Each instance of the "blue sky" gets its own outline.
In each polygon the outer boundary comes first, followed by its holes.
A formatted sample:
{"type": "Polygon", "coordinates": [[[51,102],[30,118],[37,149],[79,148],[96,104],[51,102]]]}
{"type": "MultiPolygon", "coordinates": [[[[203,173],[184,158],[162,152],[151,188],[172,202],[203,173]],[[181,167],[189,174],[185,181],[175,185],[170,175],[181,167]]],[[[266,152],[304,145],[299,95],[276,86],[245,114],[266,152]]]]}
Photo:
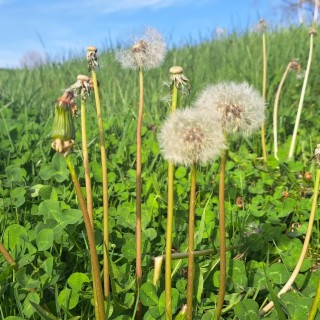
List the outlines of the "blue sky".
{"type": "Polygon", "coordinates": [[[112,45],[122,44],[128,42],[134,34],[139,33],[147,26],[155,27],[164,35],[169,45],[179,45],[193,41],[197,42],[201,39],[212,37],[216,30],[226,30],[230,32],[237,30],[247,30],[253,28],[258,23],[259,19],[265,19],[269,25],[274,26],[280,22],[281,16],[279,8],[280,0],[136,0],[0,0],[0,67],[18,67],[23,56],[29,52],[35,51],[53,59],[67,58],[73,55],[82,53],[88,45],[95,45],[99,50],[103,50],[112,45]]]}

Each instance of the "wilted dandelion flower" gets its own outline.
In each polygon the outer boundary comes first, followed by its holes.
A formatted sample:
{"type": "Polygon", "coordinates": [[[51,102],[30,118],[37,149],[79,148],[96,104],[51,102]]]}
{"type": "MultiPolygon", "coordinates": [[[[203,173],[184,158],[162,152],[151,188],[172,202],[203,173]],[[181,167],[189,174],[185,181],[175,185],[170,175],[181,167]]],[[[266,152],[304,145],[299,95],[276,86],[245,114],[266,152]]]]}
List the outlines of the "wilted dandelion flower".
{"type": "Polygon", "coordinates": [[[248,135],[259,128],[260,124],[263,123],[264,119],[265,103],[260,93],[247,83],[224,82],[214,85],[210,85],[204,89],[195,102],[195,107],[206,112],[210,113],[212,117],[216,117],[221,119],[223,129],[229,133],[234,133],[238,132],[244,135],[248,135]]]}
{"type": "Polygon", "coordinates": [[[166,44],[163,37],[156,29],[152,28],[147,28],[140,38],[136,38],[132,47],[128,49],[120,50],[116,52],[116,59],[119,61],[123,68],[139,69],[141,67],[144,69],[150,69],[155,68],[161,65],[165,57],[166,51],[166,44]]]}
{"type": "Polygon", "coordinates": [[[200,163],[204,165],[213,160],[218,156],[222,150],[226,148],[224,135],[220,123],[212,117],[208,117],[206,113],[199,112],[198,110],[190,108],[191,109],[178,110],[170,116],[164,123],[158,137],[161,151],[165,159],[179,165],[190,166],[197,163],[200,163]]]}
{"type": "Polygon", "coordinates": [[[55,107],[55,114],[53,123],[52,134],[52,148],[56,150],[59,154],[63,154],[65,157],[72,149],[74,144],[75,132],[72,113],[72,108],[74,108],[75,104],[73,100],[73,96],[71,92],[65,92],[59,99],[55,107]]]}

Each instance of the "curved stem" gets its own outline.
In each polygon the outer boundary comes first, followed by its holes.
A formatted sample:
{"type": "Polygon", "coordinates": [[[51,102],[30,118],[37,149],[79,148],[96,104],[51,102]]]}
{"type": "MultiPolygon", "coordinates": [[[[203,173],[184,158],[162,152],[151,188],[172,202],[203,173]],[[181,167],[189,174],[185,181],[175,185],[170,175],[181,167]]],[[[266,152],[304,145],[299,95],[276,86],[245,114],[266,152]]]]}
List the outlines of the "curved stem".
{"type": "Polygon", "coordinates": [[[280,95],[285,79],[287,76],[291,66],[291,61],[290,61],[283,75],[279,85],[277,91],[275,98],[274,107],[273,117],[273,121],[274,141],[274,155],[277,160],[278,160],[278,155],[277,157],[278,150],[277,131],[277,115],[279,99],[280,95]]]}
{"type": "MultiPolygon", "coordinates": [[[[141,170],[141,152],[142,138],[141,136],[142,132],[143,110],[144,106],[143,87],[143,71],[141,66],[139,72],[139,104],[138,119],[136,137],[137,148],[136,153],[136,272],[138,291],[142,284],[142,237],[141,214],[142,189],[141,170]]],[[[142,319],[142,306],[139,300],[137,310],[137,319],[142,319]]]]}
{"type": "Polygon", "coordinates": [[[221,314],[225,295],[226,285],[226,239],[225,216],[225,204],[224,206],[225,198],[225,172],[227,155],[227,151],[225,150],[221,157],[220,169],[219,188],[219,224],[220,246],[220,268],[219,287],[219,291],[217,304],[216,311],[216,319],[220,319],[221,314]]]}
{"type": "MultiPolygon", "coordinates": [[[[294,282],[299,272],[305,257],[309,244],[312,232],[313,225],[318,201],[319,186],[320,176],[320,169],[317,169],[316,178],[314,189],[313,201],[309,219],[308,226],[302,250],[296,266],[287,282],[279,292],[278,297],[282,294],[288,291],[294,282]]],[[[260,316],[265,314],[272,309],[274,305],[271,300],[260,312],[260,316]]]]}
{"type": "MultiPolygon", "coordinates": [[[[266,79],[267,65],[266,46],[266,41],[265,30],[262,34],[263,48],[263,72],[262,91],[262,95],[265,102],[266,99],[266,79]]],[[[265,137],[265,126],[264,121],[261,125],[261,140],[262,144],[263,158],[266,163],[267,160],[267,155],[265,137]]]]}
{"type": "Polygon", "coordinates": [[[17,269],[17,265],[14,260],[6,249],[0,241],[0,250],[1,254],[2,254],[9,264],[13,266],[16,271],[17,269]]]}
{"type": "Polygon", "coordinates": [[[95,100],[97,117],[99,132],[100,142],[101,160],[103,187],[103,232],[104,246],[103,250],[104,280],[104,294],[106,299],[108,299],[110,295],[109,267],[108,259],[109,237],[109,223],[108,200],[108,189],[107,166],[107,161],[105,143],[103,127],[100,100],[96,73],[94,69],[92,69],[92,76],[94,88],[95,100]]]}
{"type": "Polygon", "coordinates": [[[313,43],[314,35],[312,31],[310,34],[310,44],[308,61],[306,70],[302,89],[299,102],[294,129],[293,133],[289,152],[288,156],[288,160],[289,160],[293,157],[297,135],[299,125],[300,121],[303,104],[307,84],[311,66],[313,51],[313,43]]]}
{"type": "Polygon", "coordinates": [[[96,317],[97,320],[105,320],[104,302],[103,295],[102,287],[100,279],[100,271],[98,258],[97,254],[94,234],[93,230],[88,213],[86,204],[82,193],[80,184],[71,159],[69,155],[67,155],[66,160],[70,173],[76,192],[81,210],[83,214],[83,218],[85,225],[87,234],[92,265],[92,273],[94,285],[94,293],[95,297],[94,301],[96,308],[97,312],[96,317]]]}
{"type": "MultiPolygon", "coordinates": [[[[173,222],[174,211],[173,213],[174,201],[174,165],[171,161],[168,164],[168,198],[167,219],[166,242],[166,248],[165,271],[165,284],[166,306],[166,320],[172,320],[172,312],[171,289],[171,268],[172,244],[173,222]]],[[[178,91],[176,86],[174,83],[173,87],[172,102],[171,109],[171,113],[176,110],[177,102],[177,97],[178,91]]]]}
{"type": "Polygon", "coordinates": [[[192,305],[193,297],[194,275],[194,224],[196,193],[196,163],[191,168],[191,181],[190,196],[189,215],[189,219],[188,242],[188,270],[187,293],[187,320],[192,320],[192,315],[193,309],[192,305]]]}
{"type": "Polygon", "coordinates": [[[88,213],[92,227],[93,227],[93,212],[92,191],[90,173],[89,159],[88,154],[87,138],[86,129],[86,96],[85,89],[82,89],[81,94],[81,127],[82,145],[83,161],[85,177],[86,193],[87,207],[88,213]]]}

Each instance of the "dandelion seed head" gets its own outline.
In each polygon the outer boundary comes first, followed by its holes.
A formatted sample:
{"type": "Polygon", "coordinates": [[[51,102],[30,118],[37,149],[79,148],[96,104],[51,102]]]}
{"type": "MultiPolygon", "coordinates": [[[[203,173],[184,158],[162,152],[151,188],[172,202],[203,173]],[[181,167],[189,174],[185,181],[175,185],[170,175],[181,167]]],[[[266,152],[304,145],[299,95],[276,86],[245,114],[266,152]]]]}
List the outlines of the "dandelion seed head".
{"type": "Polygon", "coordinates": [[[214,117],[221,119],[223,129],[229,133],[239,133],[243,135],[248,135],[259,128],[264,119],[265,103],[260,93],[247,83],[225,82],[208,86],[204,89],[195,102],[195,107],[201,110],[203,109],[214,117]]]}
{"type": "Polygon", "coordinates": [[[163,63],[167,49],[166,44],[162,35],[156,29],[152,28],[147,28],[144,33],[140,37],[135,39],[133,44],[131,48],[117,51],[116,54],[116,58],[123,68],[139,69],[141,67],[145,69],[150,69],[158,67],[163,63]]]}
{"type": "Polygon", "coordinates": [[[226,148],[224,135],[219,121],[195,109],[189,108],[191,109],[178,110],[169,116],[161,128],[158,139],[159,141],[160,149],[165,159],[179,165],[190,166],[196,163],[204,165],[213,160],[220,155],[221,151],[226,148]]]}

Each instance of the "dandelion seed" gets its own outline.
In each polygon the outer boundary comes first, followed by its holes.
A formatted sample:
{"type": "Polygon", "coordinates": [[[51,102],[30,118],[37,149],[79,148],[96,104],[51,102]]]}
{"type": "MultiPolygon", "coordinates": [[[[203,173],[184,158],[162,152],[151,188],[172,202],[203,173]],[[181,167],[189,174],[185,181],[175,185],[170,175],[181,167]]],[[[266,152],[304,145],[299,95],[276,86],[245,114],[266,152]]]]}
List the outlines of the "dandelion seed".
{"type": "Polygon", "coordinates": [[[222,122],[222,126],[225,131],[229,133],[235,133],[237,132],[244,135],[248,135],[259,128],[264,119],[265,103],[260,93],[247,83],[224,82],[214,85],[210,85],[206,88],[203,91],[195,102],[195,107],[208,113],[213,117],[219,118],[222,122]]]}
{"type": "Polygon", "coordinates": [[[152,28],[147,28],[140,38],[135,40],[133,45],[130,49],[120,50],[116,52],[116,58],[122,66],[124,68],[138,69],[141,68],[146,69],[150,69],[155,68],[161,65],[165,57],[166,51],[166,44],[163,37],[156,29],[152,28]]]}
{"type": "Polygon", "coordinates": [[[220,123],[212,117],[208,117],[206,113],[202,113],[197,110],[189,108],[191,109],[178,110],[170,116],[164,123],[159,135],[159,145],[165,159],[179,165],[191,166],[196,163],[200,163],[204,165],[218,157],[221,151],[226,148],[224,135],[220,123]]]}

